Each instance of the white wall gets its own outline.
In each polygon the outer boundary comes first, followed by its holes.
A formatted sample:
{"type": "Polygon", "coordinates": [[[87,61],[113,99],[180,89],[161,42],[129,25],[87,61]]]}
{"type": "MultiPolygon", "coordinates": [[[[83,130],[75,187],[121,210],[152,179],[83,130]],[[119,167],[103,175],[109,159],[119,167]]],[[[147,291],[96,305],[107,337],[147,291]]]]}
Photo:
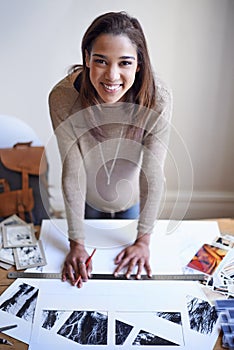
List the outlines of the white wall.
{"type": "Polygon", "coordinates": [[[155,70],[173,88],[174,98],[173,128],[166,166],[167,188],[166,205],[163,212],[163,217],[182,217],[187,211],[186,218],[192,218],[226,216],[234,216],[234,78],[234,0],[147,0],[143,1],[127,0],[112,1],[108,0],[94,0],[87,2],[77,0],[0,0],[0,94],[1,98],[0,115],[12,115],[25,121],[35,130],[42,141],[47,147],[47,154],[50,166],[50,177],[51,191],[54,196],[53,205],[59,208],[62,204],[59,194],[60,184],[60,164],[57,146],[52,134],[47,102],[48,94],[53,85],[65,75],[68,67],[72,64],[81,62],[80,45],[82,36],[86,28],[95,17],[103,12],[125,10],[139,19],[144,29],[155,70]],[[193,193],[191,202],[189,202],[192,189],[193,193]]]}

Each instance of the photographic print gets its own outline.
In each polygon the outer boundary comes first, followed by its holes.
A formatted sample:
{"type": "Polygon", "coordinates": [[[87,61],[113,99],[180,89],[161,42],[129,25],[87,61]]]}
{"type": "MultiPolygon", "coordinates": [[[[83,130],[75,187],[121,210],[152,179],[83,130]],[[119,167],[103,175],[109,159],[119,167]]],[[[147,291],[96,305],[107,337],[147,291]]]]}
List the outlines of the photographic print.
{"type": "Polygon", "coordinates": [[[25,320],[28,321],[32,322],[34,315],[36,304],[38,293],[38,289],[30,285],[28,285],[24,283],[20,284],[15,292],[0,304],[0,310],[9,313],[25,320]]]}
{"type": "Polygon", "coordinates": [[[218,317],[215,307],[216,306],[211,306],[207,301],[191,296],[187,296],[187,308],[189,317],[190,327],[191,329],[203,334],[208,334],[212,333],[218,317]]]}
{"type": "Polygon", "coordinates": [[[44,329],[51,330],[54,326],[55,328],[57,324],[60,320],[60,318],[65,312],[66,311],[51,310],[43,310],[42,317],[42,326],[44,329]]]}
{"type": "Polygon", "coordinates": [[[15,225],[27,225],[27,223],[15,214],[11,216],[2,221],[1,224],[2,226],[6,225],[4,226],[15,225]]]}
{"type": "Polygon", "coordinates": [[[164,345],[171,346],[180,346],[184,344],[184,341],[181,312],[143,312],[125,312],[116,312],[115,329],[115,344],[129,346],[133,345],[156,346],[164,345]]]}
{"type": "Polygon", "coordinates": [[[72,311],[49,309],[44,309],[41,314],[41,318],[40,326],[54,335],[58,335],[72,342],[84,345],[103,346],[108,345],[108,339],[114,341],[114,345],[122,345],[125,349],[136,345],[140,346],[142,345],[157,346],[163,345],[172,346],[180,346],[184,344],[184,339],[181,318],[181,314],[177,312],[116,312],[110,316],[108,312],[98,311],[72,311]],[[115,324],[115,334],[108,334],[111,328],[108,329],[108,322],[115,324]]]}
{"type": "Polygon", "coordinates": [[[9,270],[12,266],[13,265],[0,261],[0,267],[6,270],[9,270]]]}
{"type": "Polygon", "coordinates": [[[134,327],[134,326],[118,320],[116,320],[115,325],[115,341],[116,345],[123,345],[129,335],[131,331],[134,327]]]}
{"type": "Polygon", "coordinates": [[[143,330],[142,331],[141,329],[136,338],[132,344],[133,345],[152,345],[161,346],[159,345],[168,346],[179,346],[179,344],[174,343],[166,339],[162,338],[150,333],[143,330]]]}
{"type": "Polygon", "coordinates": [[[197,252],[190,262],[186,265],[190,268],[194,269],[209,275],[212,275],[215,271],[223,259],[226,255],[228,251],[224,249],[207,244],[204,244],[197,252]]]}
{"type": "Polygon", "coordinates": [[[37,282],[32,280],[30,285],[22,281],[22,279],[16,279],[0,296],[0,320],[1,326],[13,324],[17,324],[17,327],[10,331],[11,335],[15,338],[25,343],[29,344],[30,339],[31,335],[31,331],[35,313],[35,309],[37,300],[38,292],[39,291],[37,282]]]}
{"type": "Polygon", "coordinates": [[[107,313],[96,311],[74,311],[58,331],[58,334],[80,344],[87,345],[107,345],[107,324],[108,318],[107,313]]]}
{"type": "Polygon", "coordinates": [[[13,250],[12,248],[1,248],[0,251],[0,261],[2,261],[6,263],[11,265],[15,265],[15,261],[14,257],[13,250]]]}
{"type": "Polygon", "coordinates": [[[13,251],[15,259],[16,268],[17,270],[34,267],[42,266],[46,265],[46,259],[42,243],[41,241],[38,241],[36,245],[34,246],[30,246],[14,248],[13,247],[13,251]]]}
{"type": "MultiPolygon", "coordinates": [[[[0,229],[0,261],[2,262],[11,265],[9,266],[15,265],[15,262],[13,253],[13,249],[11,248],[3,248],[3,233],[1,231],[1,227],[0,229]]],[[[3,263],[2,267],[5,268],[6,268],[6,264],[5,267],[4,266],[4,265],[3,263]]]]}
{"type": "Polygon", "coordinates": [[[177,324],[182,325],[182,317],[180,312],[156,312],[156,316],[161,317],[169,321],[173,322],[177,324]]]}
{"type": "Polygon", "coordinates": [[[3,226],[3,244],[4,248],[12,248],[37,245],[36,244],[37,242],[32,224],[29,224],[25,225],[17,225],[3,226]]]}

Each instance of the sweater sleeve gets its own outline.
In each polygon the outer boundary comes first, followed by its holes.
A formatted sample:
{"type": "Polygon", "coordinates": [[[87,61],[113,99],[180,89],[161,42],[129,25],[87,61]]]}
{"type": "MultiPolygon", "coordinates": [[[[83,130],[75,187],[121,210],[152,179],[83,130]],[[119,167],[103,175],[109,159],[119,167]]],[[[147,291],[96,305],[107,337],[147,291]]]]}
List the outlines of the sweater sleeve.
{"type": "Polygon", "coordinates": [[[143,143],[143,156],[140,177],[140,214],[138,224],[138,237],[144,234],[152,234],[154,230],[155,222],[158,218],[161,200],[165,182],[164,169],[164,165],[167,152],[170,130],[170,124],[172,112],[172,92],[158,82],[157,101],[157,118],[153,118],[151,117],[146,129],[146,134],[143,143]]]}
{"type": "Polygon", "coordinates": [[[51,92],[49,96],[49,106],[51,118],[59,149],[62,165],[62,185],[63,195],[68,226],[68,233],[69,239],[73,240],[84,239],[83,225],[86,185],[86,177],[84,169],[83,162],[77,139],[73,131],[72,122],[72,116],[69,117],[71,109],[74,104],[77,97],[77,92],[72,88],[68,78],[57,85],[51,92]]]}

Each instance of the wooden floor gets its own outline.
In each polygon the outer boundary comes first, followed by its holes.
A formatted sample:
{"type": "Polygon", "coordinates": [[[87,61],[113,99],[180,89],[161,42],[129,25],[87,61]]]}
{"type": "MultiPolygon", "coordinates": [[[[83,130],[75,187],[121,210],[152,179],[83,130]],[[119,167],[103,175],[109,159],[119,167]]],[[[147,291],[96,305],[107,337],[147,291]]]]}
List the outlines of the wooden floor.
{"type": "MultiPolygon", "coordinates": [[[[221,232],[224,233],[233,234],[234,236],[234,219],[212,219],[212,221],[217,221],[221,232]]],[[[4,334],[3,337],[8,340],[13,344],[13,346],[9,346],[0,344],[0,350],[14,349],[15,350],[26,350],[28,349],[28,345],[8,336],[4,334]]],[[[7,278],[7,274],[11,271],[15,271],[14,267],[7,271],[1,268],[0,269],[0,294],[2,294],[9,286],[13,281],[13,280],[7,278]]],[[[222,350],[222,339],[221,334],[218,339],[214,348],[214,350],[222,350]]],[[[39,229],[37,226],[37,236],[39,236],[39,229]]]]}

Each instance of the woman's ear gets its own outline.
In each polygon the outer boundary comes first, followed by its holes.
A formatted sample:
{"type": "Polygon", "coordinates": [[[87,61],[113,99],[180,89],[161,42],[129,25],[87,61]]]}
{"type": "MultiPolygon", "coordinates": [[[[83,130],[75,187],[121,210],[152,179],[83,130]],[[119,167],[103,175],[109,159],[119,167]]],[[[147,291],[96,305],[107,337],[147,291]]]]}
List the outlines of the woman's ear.
{"type": "Polygon", "coordinates": [[[136,71],[137,72],[141,71],[140,70],[140,65],[138,63],[136,71]]]}
{"type": "Polygon", "coordinates": [[[85,50],[85,59],[86,67],[90,68],[90,56],[87,50],[85,50]]]}

